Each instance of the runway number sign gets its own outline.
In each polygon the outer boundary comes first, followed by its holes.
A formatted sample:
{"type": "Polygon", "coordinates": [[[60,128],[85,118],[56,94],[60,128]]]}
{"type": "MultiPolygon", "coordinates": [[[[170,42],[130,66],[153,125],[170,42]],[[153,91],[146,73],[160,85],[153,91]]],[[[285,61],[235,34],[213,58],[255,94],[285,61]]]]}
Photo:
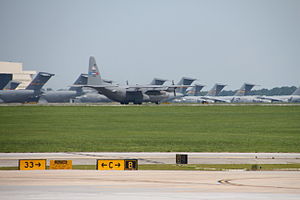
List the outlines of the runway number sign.
{"type": "Polygon", "coordinates": [[[50,169],[72,169],[72,160],[50,160],[50,169]]]}
{"type": "Polygon", "coordinates": [[[46,170],[46,160],[44,159],[27,159],[23,160],[19,160],[19,170],[46,170]]]}
{"type": "Polygon", "coordinates": [[[138,163],[137,159],[131,159],[119,160],[107,159],[105,160],[97,160],[97,170],[137,170],[138,168],[138,163]]]}

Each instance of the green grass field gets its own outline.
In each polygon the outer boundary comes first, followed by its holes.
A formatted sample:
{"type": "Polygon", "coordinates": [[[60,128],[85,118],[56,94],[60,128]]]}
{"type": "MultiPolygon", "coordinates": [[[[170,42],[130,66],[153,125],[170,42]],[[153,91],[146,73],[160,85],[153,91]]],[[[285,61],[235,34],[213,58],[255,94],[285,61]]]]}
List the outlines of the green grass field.
{"type": "Polygon", "coordinates": [[[120,106],[72,106],[68,107],[48,106],[1,106],[0,111],[0,152],[76,152],[80,151],[89,152],[95,151],[134,152],[178,152],[182,151],[193,152],[300,152],[300,106],[120,106]]]}

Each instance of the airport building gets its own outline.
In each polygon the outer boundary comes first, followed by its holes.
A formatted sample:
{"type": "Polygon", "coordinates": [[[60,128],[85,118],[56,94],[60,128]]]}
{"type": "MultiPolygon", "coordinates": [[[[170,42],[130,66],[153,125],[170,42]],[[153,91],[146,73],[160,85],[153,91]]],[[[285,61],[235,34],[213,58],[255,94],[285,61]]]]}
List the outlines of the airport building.
{"type": "Polygon", "coordinates": [[[22,63],[8,62],[0,62],[0,74],[12,74],[12,80],[18,81],[22,83],[15,89],[25,89],[29,84],[32,81],[33,77],[36,73],[36,71],[23,71],[23,65],[22,63]]]}

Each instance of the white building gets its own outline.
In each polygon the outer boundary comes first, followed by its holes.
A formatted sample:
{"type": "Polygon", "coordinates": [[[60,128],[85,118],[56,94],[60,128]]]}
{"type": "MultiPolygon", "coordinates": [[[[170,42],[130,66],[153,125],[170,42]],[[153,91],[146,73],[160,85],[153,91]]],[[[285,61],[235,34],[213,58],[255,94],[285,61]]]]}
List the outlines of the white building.
{"type": "Polygon", "coordinates": [[[6,62],[0,62],[0,73],[8,73],[13,75],[13,80],[21,82],[21,84],[15,89],[25,89],[29,84],[32,81],[33,77],[36,73],[36,71],[23,71],[23,65],[22,63],[6,62]]]}

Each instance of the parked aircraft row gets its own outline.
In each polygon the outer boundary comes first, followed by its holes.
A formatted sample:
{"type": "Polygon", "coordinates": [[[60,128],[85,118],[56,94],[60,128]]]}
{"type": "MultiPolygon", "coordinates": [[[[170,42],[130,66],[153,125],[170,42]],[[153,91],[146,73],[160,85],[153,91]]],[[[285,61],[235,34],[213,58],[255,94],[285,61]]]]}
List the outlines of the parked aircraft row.
{"type": "Polygon", "coordinates": [[[44,85],[54,74],[43,72],[38,73],[25,90],[14,90],[20,83],[12,80],[4,86],[0,86],[0,103],[24,103],[28,102],[51,103],[76,102],[80,103],[99,102],[108,102],[115,101],[124,104],[132,103],[137,104],[141,104],[144,102],[149,102],[158,104],[164,102],[197,103],[214,103],[218,102],[231,103],[284,102],[300,102],[300,87],[292,95],[280,96],[250,96],[249,93],[255,84],[244,83],[240,89],[236,92],[234,96],[218,96],[226,85],[222,84],[215,84],[213,88],[204,96],[200,96],[200,92],[204,86],[199,84],[191,85],[197,79],[184,77],[176,84],[164,85],[167,80],[155,78],[148,85],[120,85],[108,80],[102,78],[94,57],[90,57],[89,61],[88,73],[80,75],[68,90],[54,91],[45,91],[41,89],[44,85]]]}
{"type": "Polygon", "coordinates": [[[155,85],[149,85],[145,86],[141,85],[129,86],[123,86],[107,84],[102,81],[99,70],[94,57],[90,57],[88,76],[88,84],[84,87],[89,87],[97,90],[101,94],[103,94],[112,100],[125,104],[132,102],[136,104],[140,104],[143,102],[159,103],[164,102],[183,102],[206,103],[214,103],[218,102],[233,103],[252,103],[263,102],[267,103],[276,101],[285,102],[300,102],[300,87],[291,95],[278,97],[254,96],[249,96],[251,89],[255,86],[254,84],[244,83],[234,96],[218,96],[219,94],[226,85],[222,84],[217,84],[204,96],[186,96],[186,89],[190,87],[194,88],[195,94],[199,93],[204,86],[202,85],[197,85],[191,86],[192,82],[197,79],[183,78],[178,84],[164,87],[155,85]]]}
{"type": "Polygon", "coordinates": [[[41,95],[41,89],[44,85],[54,74],[43,72],[39,72],[35,78],[32,81],[26,88],[27,89],[13,90],[0,90],[0,103],[16,103],[33,102],[37,102],[39,99],[41,95]]]}
{"type": "MultiPolygon", "coordinates": [[[[290,102],[300,102],[300,87],[294,91],[295,92],[291,95],[271,96],[267,96],[249,95],[249,94],[251,90],[255,85],[254,84],[244,83],[240,89],[233,95],[235,96],[219,96],[220,91],[226,86],[221,84],[217,84],[204,96],[195,95],[182,97],[183,98],[176,99],[176,102],[187,103],[215,103],[219,102],[228,103],[262,103],[283,102],[287,103],[290,102]],[[215,88],[219,88],[219,90],[217,89],[215,88]]],[[[198,93],[200,92],[199,90],[198,93]]]]}

